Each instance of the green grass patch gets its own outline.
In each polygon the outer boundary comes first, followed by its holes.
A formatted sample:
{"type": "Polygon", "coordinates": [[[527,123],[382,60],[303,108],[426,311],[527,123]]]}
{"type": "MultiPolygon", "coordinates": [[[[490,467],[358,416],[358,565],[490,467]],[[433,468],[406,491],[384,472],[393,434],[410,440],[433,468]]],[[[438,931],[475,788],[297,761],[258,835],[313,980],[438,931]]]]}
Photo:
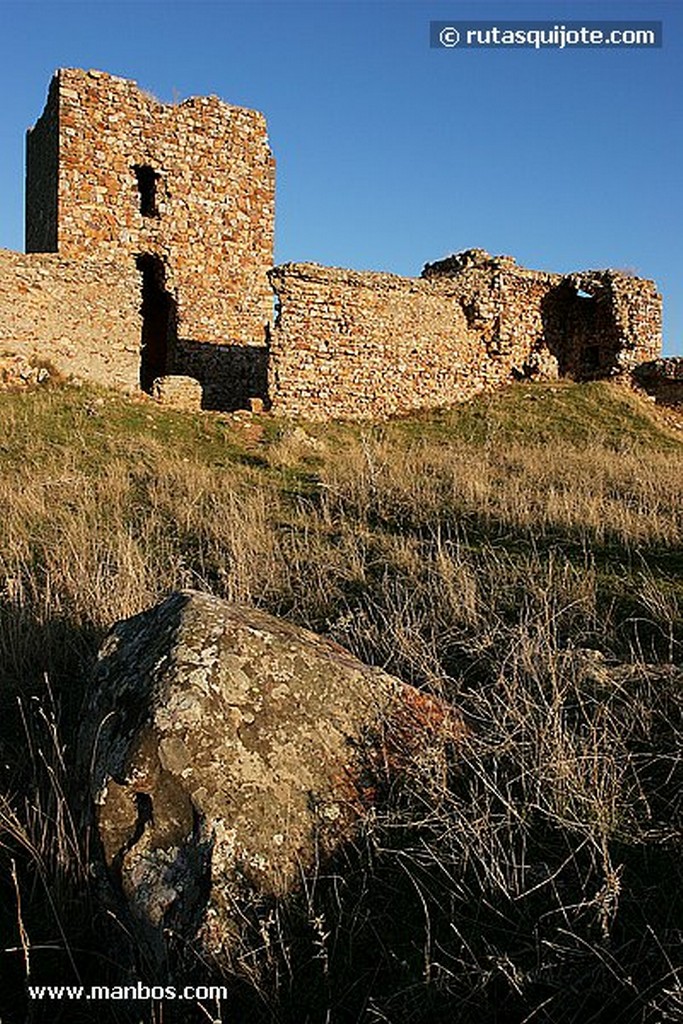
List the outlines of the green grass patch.
{"type": "Polygon", "coordinates": [[[491,394],[481,395],[452,409],[413,416],[392,423],[389,430],[406,439],[425,438],[447,442],[457,440],[479,445],[515,442],[543,444],[562,442],[574,445],[597,444],[617,452],[641,447],[660,451],[681,450],[682,441],[659,424],[643,400],[620,387],[604,382],[580,384],[559,382],[553,383],[514,384],[491,394]]]}

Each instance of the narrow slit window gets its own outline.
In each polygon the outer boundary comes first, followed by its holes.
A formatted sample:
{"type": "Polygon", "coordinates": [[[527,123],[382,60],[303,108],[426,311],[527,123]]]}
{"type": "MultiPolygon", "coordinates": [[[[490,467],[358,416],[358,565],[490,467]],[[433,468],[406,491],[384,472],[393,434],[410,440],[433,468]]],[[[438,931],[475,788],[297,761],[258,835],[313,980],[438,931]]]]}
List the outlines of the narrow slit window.
{"type": "Polygon", "coordinates": [[[145,217],[158,217],[157,198],[156,192],[157,188],[157,182],[160,176],[150,165],[135,165],[134,169],[137,181],[140,201],[140,213],[145,217]]]}

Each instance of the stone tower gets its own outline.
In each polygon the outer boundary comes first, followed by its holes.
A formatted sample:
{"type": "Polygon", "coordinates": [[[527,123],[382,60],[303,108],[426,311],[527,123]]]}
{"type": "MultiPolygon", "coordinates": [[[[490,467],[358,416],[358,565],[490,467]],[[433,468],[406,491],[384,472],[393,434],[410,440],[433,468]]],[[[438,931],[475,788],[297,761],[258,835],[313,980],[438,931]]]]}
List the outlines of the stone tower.
{"type": "Polygon", "coordinates": [[[265,274],[273,262],[274,198],[274,160],[268,145],[265,118],[258,112],[226,104],[214,96],[191,98],[177,105],[163,104],[130,81],[97,71],[60,69],[52,80],[45,110],[27,136],[26,252],[54,252],[68,260],[95,260],[136,266],[140,276],[142,351],[140,385],[148,390],[154,377],[170,372],[191,374],[203,383],[209,407],[231,407],[247,394],[257,394],[265,388],[265,331],[272,314],[272,293],[265,274]]]}

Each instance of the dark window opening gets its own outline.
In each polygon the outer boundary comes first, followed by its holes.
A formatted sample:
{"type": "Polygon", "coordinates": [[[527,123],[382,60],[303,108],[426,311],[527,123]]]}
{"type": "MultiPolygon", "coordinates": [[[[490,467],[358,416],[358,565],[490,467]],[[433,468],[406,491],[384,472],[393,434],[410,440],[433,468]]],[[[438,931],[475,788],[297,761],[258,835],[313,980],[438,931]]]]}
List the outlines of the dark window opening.
{"type": "Polygon", "coordinates": [[[151,393],[154,380],[167,374],[175,346],[177,331],[177,304],[173,296],[166,290],[166,278],[164,262],[156,255],[144,254],[137,257],[136,264],[142,278],[142,295],[141,314],[142,318],[140,384],[142,390],[151,393]]]}
{"type": "Polygon", "coordinates": [[[157,182],[160,176],[151,166],[145,165],[135,165],[134,169],[136,177],[140,199],[140,213],[146,217],[159,217],[156,201],[156,194],[157,182]]]}

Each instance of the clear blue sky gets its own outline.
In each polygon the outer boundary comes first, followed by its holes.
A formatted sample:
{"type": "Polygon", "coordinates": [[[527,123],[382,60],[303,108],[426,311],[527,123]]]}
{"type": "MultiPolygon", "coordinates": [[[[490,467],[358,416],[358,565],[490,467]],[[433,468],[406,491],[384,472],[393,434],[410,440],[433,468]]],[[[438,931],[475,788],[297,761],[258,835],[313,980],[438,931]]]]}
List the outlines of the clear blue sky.
{"type": "Polygon", "coordinates": [[[222,2],[146,0],[131,2],[0,2],[0,247],[22,249],[24,132],[41,114],[51,73],[59,66],[96,68],[134,79],[164,101],[213,92],[228,102],[258,108],[266,114],[278,168],[276,260],[312,260],[329,264],[418,275],[424,262],[473,245],[513,256],[525,266],[560,271],[607,266],[629,268],[656,280],[665,298],[665,351],[683,354],[682,178],[683,174],[683,14],[679,0],[671,2],[477,2],[222,2]],[[431,50],[428,45],[429,20],[662,20],[664,47],[650,50],[431,50]]]}

